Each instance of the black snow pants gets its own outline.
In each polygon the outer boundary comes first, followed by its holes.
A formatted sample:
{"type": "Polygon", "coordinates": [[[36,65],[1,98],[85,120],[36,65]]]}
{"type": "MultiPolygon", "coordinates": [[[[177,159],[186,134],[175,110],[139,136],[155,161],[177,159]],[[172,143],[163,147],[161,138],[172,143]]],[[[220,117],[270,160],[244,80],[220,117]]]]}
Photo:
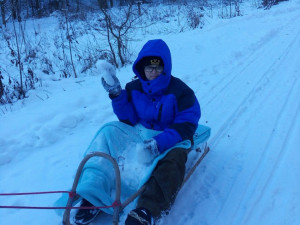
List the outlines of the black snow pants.
{"type": "Polygon", "coordinates": [[[163,159],[159,161],[150,178],[145,185],[147,186],[144,191],[141,195],[139,199],[137,204],[137,208],[142,207],[147,208],[151,213],[154,218],[159,218],[162,212],[167,211],[171,206],[174,203],[177,193],[183,182],[185,173],[185,165],[187,158],[188,150],[181,148],[176,148],[169,152],[163,159]]]}

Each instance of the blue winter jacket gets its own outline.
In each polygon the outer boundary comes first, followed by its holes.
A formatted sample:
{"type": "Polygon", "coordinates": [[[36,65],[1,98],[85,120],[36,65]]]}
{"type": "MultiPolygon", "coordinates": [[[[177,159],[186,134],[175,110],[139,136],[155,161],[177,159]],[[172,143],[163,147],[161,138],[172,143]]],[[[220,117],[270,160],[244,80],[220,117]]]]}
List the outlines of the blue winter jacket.
{"type": "Polygon", "coordinates": [[[200,107],[193,91],[183,82],[179,79],[171,75],[172,64],[170,51],[164,40],[149,40],[143,47],[133,65],[133,70],[138,79],[129,82],[119,96],[112,98],[113,109],[120,121],[132,125],[140,123],[147,128],[162,131],[162,132],[153,138],[157,141],[158,148],[161,153],[182,140],[190,139],[191,140],[196,129],[201,115],[200,107]],[[164,63],[164,70],[162,74],[155,79],[150,81],[146,79],[144,72],[144,68],[141,60],[147,56],[160,56],[164,63]]]}

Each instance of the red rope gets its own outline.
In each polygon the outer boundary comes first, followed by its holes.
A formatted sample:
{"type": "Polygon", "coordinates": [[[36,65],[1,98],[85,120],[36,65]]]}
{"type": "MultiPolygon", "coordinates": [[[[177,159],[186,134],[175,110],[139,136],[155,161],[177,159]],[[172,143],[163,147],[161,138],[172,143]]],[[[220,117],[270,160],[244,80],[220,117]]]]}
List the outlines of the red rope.
{"type": "Polygon", "coordinates": [[[51,194],[64,193],[68,193],[70,197],[73,196],[73,198],[76,194],[76,193],[69,191],[49,191],[45,192],[34,192],[18,193],[0,193],[0,196],[9,196],[24,195],[30,195],[45,194],[51,194]]]}
{"type": "MultiPolygon", "coordinates": [[[[24,206],[0,206],[0,208],[17,209],[94,209],[109,208],[113,208],[119,206],[121,206],[121,203],[117,201],[116,201],[111,204],[113,205],[108,206],[104,206],[96,207],[98,206],[86,207],[42,207],[24,206]]],[[[49,191],[47,192],[36,192],[18,193],[0,193],[0,196],[8,196],[25,195],[29,195],[48,194],[67,193],[68,193],[70,198],[71,198],[75,197],[76,193],[75,192],[67,191],[49,191]]]]}
{"type": "Polygon", "coordinates": [[[110,206],[103,206],[99,207],[95,206],[91,207],[41,207],[25,206],[0,206],[0,210],[1,208],[14,209],[96,209],[109,208],[113,208],[121,205],[120,203],[116,202],[115,202],[110,206]]]}

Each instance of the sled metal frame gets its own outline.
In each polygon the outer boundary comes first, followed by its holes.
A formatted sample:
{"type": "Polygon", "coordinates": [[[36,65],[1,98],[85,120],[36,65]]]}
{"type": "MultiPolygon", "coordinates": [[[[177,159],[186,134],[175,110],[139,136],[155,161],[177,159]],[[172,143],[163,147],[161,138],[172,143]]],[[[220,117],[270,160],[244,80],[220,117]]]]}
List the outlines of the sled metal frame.
{"type": "MultiPolygon", "coordinates": [[[[111,162],[114,168],[116,178],[115,185],[116,185],[115,202],[119,204],[114,207],[113,220],[113,225],[119,225],[119,215],[122,210],[128,205],[145,190],[145,185],[143,186],[136,192],[121,204],[120,200],[121,192],[121,179],[119,167],[117,162],[114,158],[109,155],[105,153],[99,152],[94,152],[85,156],[78,167],[71,191],[72,193],[76,193],[77,186],[84,166],[89,159],[93,157],[101,157],[105,158],[111,162]]],[[[209,151],[210,150],[206,142],[203,150],[199,147],[195,149],[196,152],[200,152],[204,151],[201,156],[190,169],[185,176],[181,189],[194,172],[197,167],[209,151]]],[[[69,197],[63,217],[63,225],[71,225],[70,220],[70,214],[73,202],[77,200],[80,196],[77,194],[69,197]]]]}

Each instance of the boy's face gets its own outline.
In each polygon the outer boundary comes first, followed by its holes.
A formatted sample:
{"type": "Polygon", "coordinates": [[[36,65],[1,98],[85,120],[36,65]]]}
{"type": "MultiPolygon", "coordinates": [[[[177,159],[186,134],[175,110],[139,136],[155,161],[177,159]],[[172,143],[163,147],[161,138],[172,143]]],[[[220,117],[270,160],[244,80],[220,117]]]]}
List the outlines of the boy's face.
{"type": "Polygon", "coordinates": [[[163,71],[163,66],[151,65],[147,66],[145,66],[144,70],[146,78],[151,81],[152,80],[156,79],[163,71]]]}

